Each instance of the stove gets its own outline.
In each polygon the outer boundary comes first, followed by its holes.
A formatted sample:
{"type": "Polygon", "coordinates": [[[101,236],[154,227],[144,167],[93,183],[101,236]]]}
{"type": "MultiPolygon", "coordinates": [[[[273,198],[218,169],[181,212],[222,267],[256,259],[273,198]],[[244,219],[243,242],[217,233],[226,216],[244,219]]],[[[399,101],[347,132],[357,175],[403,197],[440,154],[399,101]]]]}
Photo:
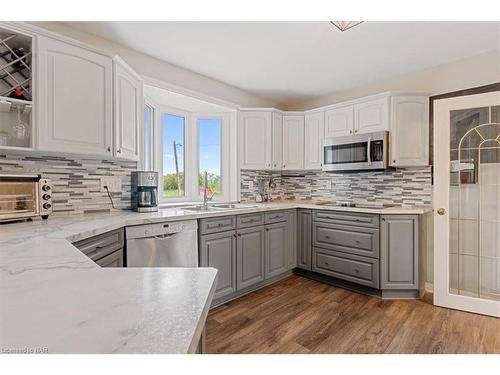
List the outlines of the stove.
{"type": "Polygon", "coordinates": [[[344,201],[346,202],[340,202],[324,204],[326,205],[324,206],[339,207],[363,208],[374,209],[378,209],[389,208],[399,206],[395,204],[386,203],[368,202],[359,202],[357,203],[344,201]]]}

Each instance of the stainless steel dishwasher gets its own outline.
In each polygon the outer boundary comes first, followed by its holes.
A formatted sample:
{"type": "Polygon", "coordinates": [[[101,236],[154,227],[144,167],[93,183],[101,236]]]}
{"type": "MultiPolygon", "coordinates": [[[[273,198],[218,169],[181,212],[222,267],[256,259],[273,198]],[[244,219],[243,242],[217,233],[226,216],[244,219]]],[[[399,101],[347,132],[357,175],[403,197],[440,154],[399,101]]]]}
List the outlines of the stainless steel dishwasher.
{"type": "Polygon", "coordinates": [[[126,227],[126,267],[198,267],[198,250],[197,221],[195,220],[173,222],[142,225],[126,227]]]}

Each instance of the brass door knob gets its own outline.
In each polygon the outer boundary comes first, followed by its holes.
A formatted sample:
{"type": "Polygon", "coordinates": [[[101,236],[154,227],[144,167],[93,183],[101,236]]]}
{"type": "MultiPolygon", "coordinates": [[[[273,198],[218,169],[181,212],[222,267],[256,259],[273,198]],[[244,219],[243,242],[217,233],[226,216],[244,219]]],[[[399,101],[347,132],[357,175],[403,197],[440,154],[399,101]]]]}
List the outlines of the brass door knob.
{"type": "Polygon", "coordinates": [[[437,211],[438,214],[441,215],[445,215],[446,211],[444,208],[439,208],[437,211]]]}

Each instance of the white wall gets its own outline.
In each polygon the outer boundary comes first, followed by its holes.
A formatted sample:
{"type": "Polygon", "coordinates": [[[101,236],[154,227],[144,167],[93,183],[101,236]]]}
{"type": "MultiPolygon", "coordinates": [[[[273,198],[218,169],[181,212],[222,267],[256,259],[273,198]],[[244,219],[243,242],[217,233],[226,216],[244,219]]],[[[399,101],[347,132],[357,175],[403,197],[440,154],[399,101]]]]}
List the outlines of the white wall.
{"type": "Polygon", "coordinates": [[[386,80],[378,81],[375,78],[373,83],[352,89],[319,97],[308,101],[290,104],[286,109],[301,110],[307,110],[386,91],[397,90],[426,93],[433,95],[500,82],[500,49],[489,52],[470,58],[394,77],[386,80]]]}
{"type": "Polygon", "coordinates": [[[108,40],[73,28],[60,22],[31,22],[31,24],[65,36],[70,37],[108,52],[118,54],[135,70],[141,75],[153,78],[165,82],[215,98],[219,99],[245,107],[277,107],[278,103],[267,100],[235,87],[166,62],[125,47],[121,45],[108,40]]]}

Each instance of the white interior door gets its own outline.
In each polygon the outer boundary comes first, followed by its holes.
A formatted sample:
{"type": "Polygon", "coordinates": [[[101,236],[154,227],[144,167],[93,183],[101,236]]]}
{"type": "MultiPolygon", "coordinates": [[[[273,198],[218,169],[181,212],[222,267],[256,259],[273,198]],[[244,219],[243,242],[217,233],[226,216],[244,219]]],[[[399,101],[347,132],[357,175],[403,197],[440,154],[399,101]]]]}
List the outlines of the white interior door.
{"type": "Polygon", "coordinates": [[[441,306],[500,317],[500,92],[489,93],[449,98],[435,101],[434,112],[434,234],[434,303],[441,306]]]}

